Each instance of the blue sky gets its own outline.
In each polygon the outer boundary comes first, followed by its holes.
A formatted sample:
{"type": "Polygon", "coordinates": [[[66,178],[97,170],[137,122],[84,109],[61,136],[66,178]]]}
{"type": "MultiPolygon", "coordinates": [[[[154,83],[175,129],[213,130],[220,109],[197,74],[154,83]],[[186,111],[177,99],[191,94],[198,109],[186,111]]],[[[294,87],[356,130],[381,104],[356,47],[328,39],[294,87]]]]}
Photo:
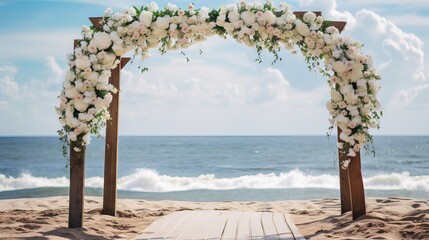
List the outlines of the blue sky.
{"type": "MultiPolygon", "coordinates": [[[[264,54],[262,64],[255,63],[255,50],[228,40],[214,37],[185,51],[191,60],[188,64],[180,52],[170,52],[162,56],[153,50],[151,58],[142,63],[136,61],[125,68],[122,73],[120,115],[120,135],[324,135],[329,126],[325,103],[329,98],[329,91],[325,79],[317,74],[309,71],[301,56],[282,52],[283,61],[271,66],[272,55],[264,54]],[[138,65],[149,67],[149,72],[140,74],[138,65]]],[[[150,1],[102,1],[88,0],[70,1],[64,0],[56,1],[0,0],[0,135],[54,135],[60,126],[54,110],[66,67],[66,54],[72,50],[73,39],[79,38],[82,25],[90,25],[88,17],[100,16],[108,6],[117,11],[129,6],[146,4],[150,1]]],[[[349,22],[343,35],[353,37],[365,45],[363,51],[373,55],[376,68],[383,78],[380,99],[384,109],[384,116],[381,122],[381,129],[372,133],[386,135],[429,135],[429,97],[429,52],[429,2],[417,0],[403,1],[396,0],[362,1],[342,0],[288,0],[293,10],[322,10],[325,18],[333,20],[343,20],[349,22]]],[[[235,1],[193,1],[197,6],[218,7],[235,1]]],[[[190,1],[158,1],[158,5],[162,6],[169,2],[185,7],[190,1]]]]}

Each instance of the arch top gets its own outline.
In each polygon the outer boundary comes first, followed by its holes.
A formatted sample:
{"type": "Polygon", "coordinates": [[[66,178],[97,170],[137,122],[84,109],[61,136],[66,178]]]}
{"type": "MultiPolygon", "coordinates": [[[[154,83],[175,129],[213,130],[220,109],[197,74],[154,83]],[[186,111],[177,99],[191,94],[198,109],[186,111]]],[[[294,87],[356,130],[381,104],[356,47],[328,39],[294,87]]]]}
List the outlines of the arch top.
{"type": "MultiPolygon", "coordinates": [[[[93,27],[99,31],[101,31],[103,28],[101,21],[102,21],[102,17],[89,17],[90,22],[92,23],[93,27]]],[[[341,33],[345,27],[347,22],[343,21],[329,21],[329,25],[332,26],[336,27],[339,31],[341,33]]],[[[294,11],[293,14],[298,18],[302,18],[307,11],[294,11]]],[[[322,16],[322,12],[320,11],[309,11],[315,13],[316,16],[322,16]]]]}
{"type": "MultiPolygon", "coordinates": [[[[331,99],[327,104],[332,129],[337,125],[342,131],[339,137],[345,143],[337,146],[352,159],[360,149],[361,145],[373,139],[368,129],[378,127],[381,111],[379,102],[376,96],[379,89],[377,82],[380,78],[373,66],[371,57],[360,52],[362,44],[350,38],[339,35],[346,25],[344,21],[329,21],[324,19],[320,11],[307,12],[291,10],[289,5],[280,3],[278,7],[269,2],[265,4],[241,2],[223,6],[219,9],[195,8],[192,3],[184,10],[172,4],[166,5],[164,9],[159,9],[155,3],[139,8],[128,8],[115,14],[109,8],[103,17],[90,17],[93,27],[83,27],[83,38],[77,42],[77,46],[69,57],[69,68],[60,97],[60,105],[56,108],[63,128],[59,132],[65,144],[78,141],[85,145],[89,143],[91,133],[99,134],[109,116],[109,107],[112,95],[118,90],[108,82],[111,70],[121,63],[121,56],[131,50],[135,50],[137,55],[147,56],[149,49],[158,48],[162,52],[186,48],[213,35],[230,36],[239,42],[256,49],[258,54],[265,49],[279,59],[279,52],[282,47],[293,52],[301,51],[310,69],[316,68],[327,77],[331,92],[331,99]]],[[[344,167],[349,164],[345,160],[344,167]]]]}

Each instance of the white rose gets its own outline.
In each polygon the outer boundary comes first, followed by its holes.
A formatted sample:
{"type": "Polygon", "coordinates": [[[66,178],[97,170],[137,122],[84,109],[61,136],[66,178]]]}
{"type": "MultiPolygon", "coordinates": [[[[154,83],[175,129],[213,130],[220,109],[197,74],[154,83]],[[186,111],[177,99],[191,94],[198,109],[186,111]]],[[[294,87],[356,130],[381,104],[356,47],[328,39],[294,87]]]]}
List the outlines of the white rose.
{"type": "Polygon", "coordinates": [[[68,141],[76,141],[77,139],[77,137],[75,133],[73,132],[69,132],[67,137],[68,141]]]}
{"type": "Polygon", "coordinates": [[[300,35],[304,37],[309,35],[310,34],[310,30],[308,26],[304,23],[300,21],[297,21],[296,25],[296,29],[300,35]]]}
{"type": "Polygon", "coordinates": [[[82,139],[84,143],[84,145],[88,145],[89,144],[91,139],[89,134],[86,134],[82,139]]]}
{"type": "Polygon", "coordinates": [[[71,87],[65,89],[65,96],[70,99],[74,99],[79,93],[77,89],[76,88],[71,86],[71,87]]]}
{"type": "Polygon", "coordinates": [[[245,11],[241,13],[241,18],[247,26],[252,26],[255,22],[256,17],[255,14],[249,11],[245,11]]]}
{"type": "Polygon", "coordinates": [[[229,12],[228,15],[229,22],[233,23],[239,20],[240,20],[240,14],[238,12],[234,11],[233,12],[229,12]]]}
{"type": "Polygon", "coordinates": [[[112,94],[110,93],[109,93],[104,96],[104,100],[106,104],[107,105],[111,103],[113,98],[112,94]]]}
{"type": "Polygon", "coordinates": [[[152,12],[157,11],[158,11],[159,8],[158,7],[156,3],[155,2],[151,2],[148,7],[148,10],[152,12]]]}
{"type": "Polygon", "coordinates": [[[104,99],[98,98],[95,101],[94,106],[97,111],[97,112],[105,108],[106,107],[106,103],[105,103],[104,99]]]}
{"type": "Polygon", "coordinates": [[[271,25],[277,22],[275,21],[277,20],[275,14],[274,16],[273,12],[269,11],[265,11],[267,12],[264,12],[263,17],[266,21],[266,22],[271,25]]]}
{"type": "Polygon", "coordinates": [[[88,107],[89,106],[87,102],[86,104],[86,101],[82,100],[74,100],[74,105],[75,109],[79,111],[80,112],[85,112],[85,111],[88,107]]]}
{"type": "Polygon", "coordinates": [[[342,73],[346,71],[347,69],[347,68],[346,64],[342,61],[337,61],[333,63],[333,70],[338,73],[342,73]]]}
{"type": "Polygon", "coordinates": [[[158,17],[155,23],[156,23],[156,26],[160,29],[164,30],[169,28],[170,20],[170,16],[166,16],[162,17],[158,17]]]}
{"type": "Polygon", "coordinates": [[[96,34],[95,32],[93,39],[91,40],[91,44],[94,44],[99,50],[103,50],[109,48],[112,43],[111,39],[109,34],[104,32],[97,32],[96,34]]]}
{"type": "Polygon", "coordinates": [[[354,157],[356,156],[356,154],[354,150],[350,148],[348,153],[347,156],[354,157]]]}
{"type": "Polygon", "coordinates": [[[303,20],[308,23],[313,23],[315,20],[317,16],[316,15],[314,12],[308,12],[303,15],[303,20]]]}
{"type": "Polygon", "coordinates": [[[151,25],[152,21],[153,13],[148,11],[143,11],[140,15],[139,19],[142,24],[146,27],[149,27],[151,25]]]}
{"type": "Polygon", "coordinates": [[[81,56],[76,58],[75,63],[76,67],[83,70],[84,69],[89,68],[91,65],[91,63],[88,56],[84,55],[81,56]]]}
{"type": "Polygon", "coordinates": [[[175,12],[179,9],[178,8],[176,5],[169,3],[164,7],[167,9],[173,12],[175,12]]]}
{"type": "Polygon", "coordinates": [[[331,90],[331,97],[334,102],[340,102],[344,99],[343,98],[340,92],[339,92],[335,90],[331,90]]]}

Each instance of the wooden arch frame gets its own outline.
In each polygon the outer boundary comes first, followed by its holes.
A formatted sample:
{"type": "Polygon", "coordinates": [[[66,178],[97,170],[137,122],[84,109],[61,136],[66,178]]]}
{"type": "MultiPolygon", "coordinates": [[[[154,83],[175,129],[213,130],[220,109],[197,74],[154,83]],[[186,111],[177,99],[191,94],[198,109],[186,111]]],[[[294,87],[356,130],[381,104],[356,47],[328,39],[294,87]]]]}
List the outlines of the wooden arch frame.
{"type": "MultiPolygon", "coordinates": [[[[113,97],[109,110],[112,119],[107,121],[106,133],[105,156],[104,178],[103,201],[103,205],[102,214],[115,216],[116,212],[117,188],[118,145],[119,95],[119,90],[113,97]]],[[[361,171],[361,162],[360,151],[356,152],[356,156],[351,158],[346,154],[339,151],[339,163],[349,158],[351,161],[348,169],[343,169],[340,163],[339,166],[340,190],[341,210],[341,214],[352,211],[353,221],[366,213],[365,198],[363,181],[361,171]]],[[[83,227],[84,199],[85,155],[86,147],[79,143],[72,142],[70,148],[70,174],[69,205],[69,220],[68,224],[69,228],[83,227]],[[77,146],[81,147],[81,151],[77,152],[72,149],[77,146]]],[[[120,70],[129,62],[130,58],[121,58],[120,62],[116,68],[111,70],[111,76],[109,81],[115,88],[120,89],[120,70]]],[[[97,30],[102,30],[101,17],[90,17],[90,21],[97,30]]],[[[338,21],[331,21],[330,25],[335,27],[341,32],[344,28],[347,22],[338,21]]],[[[295,11],[294,14],[297,18],[301,18],[307,11],[295,11]]],[[[337,127],[338,143],[344,142],[339,137],[341,130],[337,127]]],[[[321,16],[321,11],[313,11],[317,16],[321,16]]],[[[74,47],[76,49],[78,40],[75,40],[74,47]]]]}

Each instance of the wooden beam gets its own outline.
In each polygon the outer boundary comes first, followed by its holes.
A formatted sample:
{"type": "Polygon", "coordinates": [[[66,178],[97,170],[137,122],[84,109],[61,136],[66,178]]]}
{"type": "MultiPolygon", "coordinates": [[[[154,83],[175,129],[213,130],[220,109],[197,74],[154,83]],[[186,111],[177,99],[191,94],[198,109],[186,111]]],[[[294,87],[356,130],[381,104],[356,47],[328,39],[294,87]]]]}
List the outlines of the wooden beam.
{"type": "Polygon", "coordinates": [[[348,173],[350,185],[350,191],[352,203],[352,209],[353,221],[360,217],[367,214],[366,213],[365,197],[363,181],[361,171],[361,159],[360,152],[357,152],[355,157],[352,158],[348,169],[348,173]]]}
{"type": "MultiPolygon", "coordinates": [[[[348,173],[348,171],[343,169],[341,164],[344,160],[348,159],[348,156],[344,153],[342,153],[338,148],[339,162],[339,171],[340,191],[341,211],[341,215],[349,211],[351,211],[351,202],[350,185],[348,173]]],[[[345,142],[340,139],[341,130],[338,126],[337,129],[338,139],[338,143],[343,143],[345,142]]]]}
{"type": "Polygon", "coordinates": [[[82,227],[83,223],[84,199],[84,188],[85,172],[84,168],[85,162],[85,155],[86,147],[81,145],[81,143],[71,142],[70,149],[70,177],[69,200],[69,215],[68,228],[78,228],[82,227]],[[79,152],[74,151],[74,147],[78,147],[82,150],[79,152]]]}
{"type": "MultiPolygon", "coordinates": [[[[70,177],[69,200],[69,215],[68,228],[78,228],[82,227],[83,223],[84,197],[84,185],[85,171],[84,167],[86,146],[81,146],[81,143],[71,142],[70,147],[70,177]],[[74,147],[78,147],[82,150],[79,152],[74,151],[74,147]]],[[[74,39],[74,48],[78,47],[78,39],[74,39]]]]}
{"type": "Polygon", "coordinates": [[[118,89],[118,93],[113,94],[113,98],[109,108],[111,119],[107,121],[106,134],[105,159],[104,181],[103,202],[103,208],[102,213],[108,215],[115,216],[116,212],[117,188],[117,177],[118,155],[118,137],[119,115],[120,74],[120,70],[127,64],[130,58],[122,58],[120,62],[116,68],[111,71],[111,75],[109,82],[118,89]]]}
{"type": "Polygon", "coordinates": [[[293,13],[297,18],[301,18],[303,17],[305,13],[310,12],[312,12],[316,14],[316,16],[322,16],[322,12],[320,11],[294,11],[293,13]]]}
{"type": "Polygon", "coordinates": [[[128,57],[123,57],[125,58],[121,58],[121,69],[132,59],[128,57]]]}
{"type": "Polygon", "coordinates": [[[102,19],[102,17],[90,17],[89,19],[94,27],[98,30],[100,31],[103,30],[103,27],[101,23],[100,23],[102,19]]]}
{"type": "Polygon", "coordinates": [[[336,27],[339,31],[341,33],[344,29],[346,25],[347,22],[341,21],[331,21],[329,22],[330,26],[332,26],[336,27]]]}

